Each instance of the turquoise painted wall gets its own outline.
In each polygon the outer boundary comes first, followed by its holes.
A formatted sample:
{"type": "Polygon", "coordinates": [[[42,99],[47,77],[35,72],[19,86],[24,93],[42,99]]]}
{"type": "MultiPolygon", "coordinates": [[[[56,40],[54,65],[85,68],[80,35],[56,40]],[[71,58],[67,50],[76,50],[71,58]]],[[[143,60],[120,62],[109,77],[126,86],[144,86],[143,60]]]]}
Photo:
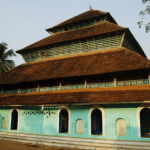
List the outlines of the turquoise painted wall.
{"type": "Polygon", "coordinates": [[[31,108],[21,107],[19,110],[19,123],[18,121],[19,126],[18,130],[10,130],[11,116],[11,108],[7,108],[1,107],[0,110],[0,131],[7,132],[27,133],[31,134],[50,135],[57,136],[78,137],[87,138],[108,139],[123,140],[144,141],[150,141],[150,138],[144,138],[138,137],[137,120],[137,109],[139,105],[137,104],[127,105],[129,104],[123,105],[102,105],[105,111],[105,135],[89,135],[89,111],[91,107],[92,106],[67,106],[69,107],[71,111],[70,122],[70,133],[66,134],[67,133],[57,133],[57,125],[58,113],[59,107],[50,107],[44,108],[44,109],[43,113],[40,113],[40,107],[35,108],[35,107],[31,108]],[[116,133],[116,122],[118,118],[123,118],[126,122],[126,136],[117,136],[116,133]],[[82,119],[84,123],[84,134],[77,134],[76,131],[76,122],[78,119],[82,119]],[[7,127],[6,129],[2,129],[2,118],[6,116],[7,122],[7,127]]]}

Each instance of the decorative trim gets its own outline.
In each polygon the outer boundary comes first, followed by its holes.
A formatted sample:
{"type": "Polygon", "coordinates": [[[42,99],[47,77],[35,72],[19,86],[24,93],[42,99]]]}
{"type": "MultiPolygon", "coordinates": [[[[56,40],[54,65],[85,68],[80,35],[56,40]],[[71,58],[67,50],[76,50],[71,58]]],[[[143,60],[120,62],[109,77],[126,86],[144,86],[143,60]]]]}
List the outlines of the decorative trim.
{"type": "Polygon", "coordinates": [[[5,131],[6,130],[7,130],[9,125],[8,126],[9,122],[8,120],[9,120],[7,115],[5,114],[0,113],[1,115],[2,116],[0,122],[1,120],[1,130],[5,131]],[[5,118],[6,118],[6,128],[7,129],[2,129],[2,119],[5,118]]]}
{"type": "MultiPolygon", "coordinates": [[[[112,126],[112,128],[118,129],[116,127],[117,120],[120,119],[124,119],[126,124],[126,136],[130,135],[130,122],[127,116],[123,114],[117,114],[116,116],[115,114],[115,118],[114,116],[112,123],[113,121],[112,126]]],[[[120,134],[119,136],[121,136],[120,134]]]]}
{"type": "Polygon", "coordinates": [[[127,116],[122,114],[118,114],[117,116],[116,114],[114,118],[113,116],[113,121],[112,121],[114,126],[115,125],[116,125],[117,120],[122,118],[123,119],[125,120],[126,124],[126,126],[130,126],[130,124],[129,120],[127,116]]]}
{"type": "Polygon", "coordinates": [[[145,103],[142,103],[142,105],[141,103],[137,109],[137,123],[138,133],[137,133],[139,138],[140,136],[141,138],[141,131],[140,118],[140,111],[144,108],[150,108],[150,104],[146,103],[148,104],[145,103]]]}
{"type": "Polygon", "coordinates": [[[68,116],[69,114],[68,118],[69,122],[68,120],[69,129],[68,133],[70,133],[70,131],[71,125],[70,127],[71,123],[71,120],[70,122],[71,118],[71,111],[69,107],[67,106],[61,106],[58,111],[57,116],[57,133],[59,133],[59,115],[62,109],[66,109],[68,112],[68,116]]]}
{"type": "Polygon", "coordinates": [[[102,115],[102,135],[105,135],[105,117],[106,117],[104,108],[102,106],[98,105],[94,105],[90,108],[88,116],[89,118],[89,135],[91,135],[91,114],[94,109],[99,109],[101,111],[102,115]]]}

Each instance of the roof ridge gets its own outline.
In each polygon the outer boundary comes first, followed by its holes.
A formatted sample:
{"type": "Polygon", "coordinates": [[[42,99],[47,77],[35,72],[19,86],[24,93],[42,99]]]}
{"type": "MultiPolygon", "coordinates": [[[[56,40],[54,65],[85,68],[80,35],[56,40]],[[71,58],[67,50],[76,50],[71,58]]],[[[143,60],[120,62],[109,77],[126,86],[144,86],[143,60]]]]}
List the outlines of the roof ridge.
{"type": "Polygon", "coordinates": [[[33,43],[27,46],[22,49],[18,50],[16,50],[16,53],[19,53],[17,52],[23,50],[32,45],[36,43],[41,41],[42,40],[49,38],[49,37],[53,35],[50,35],[46,37],[33,43]]]}
{"type": "MultiPolygon", "coordinates": [[[[45,29],[47,30],[57,27],[58,26],[62,26],[60,25],[72,19],[82,15],[88,12],[93,11],[97,11],[101,13],[105,13],[103,15],[108,13],[110,12],[105,12],[98,10],[91,9],[91,10],[86,11],[82,13],[72,17],[56,25],[50,28],[45,29]]],[[[76,21],[73,23],[78,22],[80,21],[76,21]]],[[[64,25],[70,24],[68,23],[64,25]]],[[[83,19],[86,20],[88,19],[83,19]]],[[[89,17],[89,19],[90,19],[90,18],[89,17]]]]}

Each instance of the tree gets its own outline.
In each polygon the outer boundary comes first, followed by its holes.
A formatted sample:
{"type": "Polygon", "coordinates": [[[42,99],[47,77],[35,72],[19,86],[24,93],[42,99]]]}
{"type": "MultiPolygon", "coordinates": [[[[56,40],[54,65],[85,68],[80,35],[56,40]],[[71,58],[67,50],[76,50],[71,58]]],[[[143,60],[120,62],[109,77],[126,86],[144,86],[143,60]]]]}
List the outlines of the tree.
{"type": "MultiPolygon", "coordinates": [[[[141,16],[143,20],[145,15],[150,15],[150,5],[147,5],[145,10],[140,12],[140,16],[141,16]]],[[[150,32],[150,23],[146,23],[146,24],[142,22],[144,21],[139,21],[138,24],[140,29],[142,26],[143,25],[144,25],[146,30],[145,29],[146,33],[150,32]]],[[[150,0],[142,0],[143,5],[144,4],[148,2],[150,3],[150,0]]]]}
{"type": "Polygon", "coordinates": [[[7,51],[8,47],[6,46],[9,46],[5,43],[4,42],[0,43],[0,74],[4,72],[13,68],[14,66],[15,68],[15,64],[13,60],[9,60],[8,58],[12,56],[16,56],[16,55],[12,49],[7,51]]]}

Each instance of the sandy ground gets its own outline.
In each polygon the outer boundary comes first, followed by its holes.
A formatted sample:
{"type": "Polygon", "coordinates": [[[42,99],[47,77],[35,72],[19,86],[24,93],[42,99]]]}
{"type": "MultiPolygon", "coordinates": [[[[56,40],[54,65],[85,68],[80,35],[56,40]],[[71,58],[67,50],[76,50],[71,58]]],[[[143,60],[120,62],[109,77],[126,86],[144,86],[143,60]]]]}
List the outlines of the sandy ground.
{"type": "Polygon", "coordinates": [[[55,147],[51,147],[38,145],[26,144],[18,142],[14,142],[10,141],[0,140],[0,150],[76,150],[78,149],[63,148],[55,147]]]}

